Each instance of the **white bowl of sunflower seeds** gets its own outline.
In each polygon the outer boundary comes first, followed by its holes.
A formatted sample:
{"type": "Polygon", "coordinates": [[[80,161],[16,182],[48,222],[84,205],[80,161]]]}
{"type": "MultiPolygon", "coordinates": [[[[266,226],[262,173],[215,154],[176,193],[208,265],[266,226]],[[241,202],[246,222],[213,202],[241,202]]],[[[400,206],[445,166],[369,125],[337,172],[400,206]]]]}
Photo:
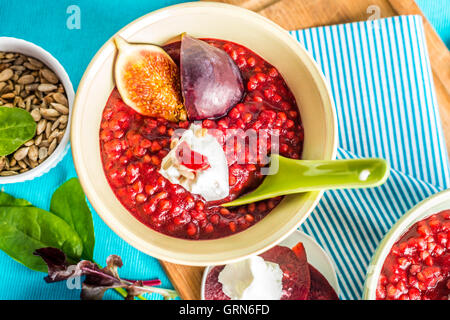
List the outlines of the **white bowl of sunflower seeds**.
{"type": "Polygon", "coordinates": [[[72,107],[74,96],[73,86],[66,72],[60,63],[48,52],[36,45],[24,40],[8,37],[0,37],[0,185],[31,180],[46,173],[51,169],[63,158],[67,151],[70,133],[70,124],[72,107]],[[28,127],[25,133],[19,126],[27,121],[28,127]],[[16,130],[10,130],[12,122],[16,126],[16,130]],[[28,136],[26,141],[21,141],[25,136],[28,136]],[[28,112],[31,118],[24,112],[28,112]]]}

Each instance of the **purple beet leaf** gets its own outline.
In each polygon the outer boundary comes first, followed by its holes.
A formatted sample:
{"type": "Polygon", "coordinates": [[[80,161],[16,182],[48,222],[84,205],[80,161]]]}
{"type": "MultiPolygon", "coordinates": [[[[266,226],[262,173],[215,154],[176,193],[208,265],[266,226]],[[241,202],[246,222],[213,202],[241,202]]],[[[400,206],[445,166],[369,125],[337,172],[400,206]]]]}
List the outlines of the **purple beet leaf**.
{"type": "Polygon", "coordinates": [[[122,259],[116,255],[110,255],[107,259],[107,266],[101,269],[96,263],[86,260],[81,261],[76,264],[71,265],[67,262],[65,254],[59,249],[49,247],[36,250],[34,254],[39,256],[45,261],[48,266],[48,276],[44,278],[47,283],[69,280],[69,278],[85,276],[81,290],[81,299],[86,300],[101,300],[105,292],[109,289],[121,288],[125,289],[127,293],[126,298],[132,300],[137,296],[143,293],[157,293],[163,295],[165,299],[171,299],[177,296],[176,291],[168,289],[159,288],[147,285],[150,283],[153,285],[161,282],[158,280],[136,281],[127,280],[119,278],[118,269],[123,266],[122,259]]]}

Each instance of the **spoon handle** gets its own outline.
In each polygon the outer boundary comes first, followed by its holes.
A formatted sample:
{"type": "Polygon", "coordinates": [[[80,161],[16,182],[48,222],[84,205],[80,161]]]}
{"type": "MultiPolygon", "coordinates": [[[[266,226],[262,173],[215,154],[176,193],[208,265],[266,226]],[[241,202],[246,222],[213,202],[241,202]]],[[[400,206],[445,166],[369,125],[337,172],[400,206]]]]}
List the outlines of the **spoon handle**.
{"type": "Polygon", "coordinates": [[[277,155],[272,155],[270,171],[271,175],[267,175],[261,185],[255,190],[221,206],[233,206],[246,204],[278,196],[304,192],[328,189],[351,188],[360,188],[375,187],[380,185],[385,182],[389,174],[389,166],[386,160],[377,158],[365,159],[331,160],[296,160],[287,158],[277,155]]]}

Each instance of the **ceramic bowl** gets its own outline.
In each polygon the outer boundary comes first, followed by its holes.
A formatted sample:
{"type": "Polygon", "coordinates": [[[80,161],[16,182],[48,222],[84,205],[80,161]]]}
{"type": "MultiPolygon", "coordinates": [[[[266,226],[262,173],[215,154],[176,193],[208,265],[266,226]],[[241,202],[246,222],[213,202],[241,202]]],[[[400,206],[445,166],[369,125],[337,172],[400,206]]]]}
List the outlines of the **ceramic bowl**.
{"type": "MultiPolygon", "coordinates": [[[[339,295],[339,286],[334,263],[329,256],[319,244],[311,237],[301,231],[297,230],[279,244],[281,246],[285,246],[291,248],[295,246],[298,242],[302,242],[306,252],[308,263],[317,269],[328,281],[338,295],[339,295]]],[[[207,276],[213,266],[205,268],[203,273],[201,287],[201,300],[205,300],[205,285],[207,276]]]]}
{"type": "Polygon", "coordinates": [[[48,52],[42,48],[30,42],[20,39],[9,37],[0,37],[0,51],[11,52],[17,52],[37,59],[42,62],[57,75],[65,89],[69,105],[69,120],[63,138],[53,153],[44,161],[36,167],[26,172],[12,176],[0,177],[0,185],[21,182],[31,180],[44,174],[57,165],[67,152],[70,134],[70,122],[74,97],[74,92],[72,84],[67,73],[60,63],[48,52]]]}
{"type": "Polygon", "coordinates": [[[423,220],[432,215],[441,211],[450,209],[450,189],[447,189],[424,200],[415,206],[399,219],[385,236],[378,247],[369,265],[364,287],[363,295],[363,299],[370,300],[376,300],[376,290],[379,277],[384,263],[393,245],[400,239],[403,234],[409,230],[412,225],[419,221],[423,220]]]}
{"type": "MultiPolygon", "coordinates": [[[[97,53],[88,67],[82,79],[75,99],[71,138],[75,166],[86,195],[102,219],[122,238],[136,248],[152,256],[171,262],[189,265],[202,265],[223,264],[241,259],[253,254],[261,253],[281,241],[298,227],[307,217],[321,197],[320,191],[286,197],[268,216],[247,230],[225,238],[199,241],[179,239],[156,232],[138,221],[117,200],[106,179],[101,162],[99,139],[99,130],[104,106],[114,86],[113,77],[113,65],[116,51],[111,38],[97,53]]],[[[298,103],[305,133],[303,159],[334,159],[336,150],[336,118],[329,87],[318,67],[308,52],[282,28],[265,18],[253,12],[230,5],[205,2],[197,2],[172,6],[154,12],[140,18],[125,27],[117,33],[128,41],[161,44],[184,31],[196,37],[218,38],[232,41],[243,45],[254,51],[276,67],[280,72],[293,92],[298,103]]]]}

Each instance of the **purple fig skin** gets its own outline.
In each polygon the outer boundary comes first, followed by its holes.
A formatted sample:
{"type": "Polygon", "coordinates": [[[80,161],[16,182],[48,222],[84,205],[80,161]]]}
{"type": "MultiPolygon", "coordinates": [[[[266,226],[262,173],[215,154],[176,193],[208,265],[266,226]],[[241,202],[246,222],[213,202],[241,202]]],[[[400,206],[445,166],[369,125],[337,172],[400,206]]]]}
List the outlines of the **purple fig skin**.
{"type": "Polygon", "coordinates": [[[182,93],[187,114],[190,120],[200,120],[210,118],[219,118],[225,115],[234,106],[241,101],[244,94],[244,87],[241,73],[238,67],[226,52],[203,41],[184,35],[181,42],[180,58],[181,80],[182,93]]]}

